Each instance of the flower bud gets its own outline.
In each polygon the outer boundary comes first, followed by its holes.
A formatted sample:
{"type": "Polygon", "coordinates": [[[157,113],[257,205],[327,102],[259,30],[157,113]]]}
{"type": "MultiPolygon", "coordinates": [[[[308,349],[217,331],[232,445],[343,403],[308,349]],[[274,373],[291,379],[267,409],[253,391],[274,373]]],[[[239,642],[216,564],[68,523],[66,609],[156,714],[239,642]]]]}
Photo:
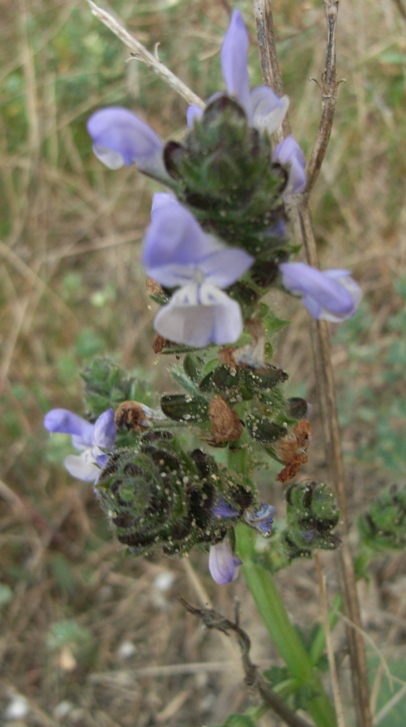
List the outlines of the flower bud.
{"type": "Polygon", "coordinates": [[[301,556],[310,556],[313,551],[319,549],[335,549],[341,540],[332,532],[339,521],[339,513],[332,490],[324,483],[317,483],[312,481],[298,483],[291,486],[286,493],[287,503],[287,525],[284,535],[285,544],[287,548],[289,559],[301,556]]]}
{"type": "Polygon", "coordinates": [[[178,440],[167,431],[153,430],[141,436],[139,450],[129,449],[119,449],[114,452],[100,476],[96,489],[101,505],[114,528],[119,541],[128,547],[132,555],[148,554],[156,551],[169,555],[180,555],[189,551],[195,544],[208,545],[221,542],[225,537],[231,524],[242,518],[245,510],[253,505],[254,497],[247,483],[219,469],[213,458],[198,449],[190,453],[184,451],[178,440]]]}
{"type": "Polygon", "coordinates": [[[406,485],[399,489],[397,485],[392,485],[381,492],[379,496],[370,502],[366,513],[359,518],[358,525],[363,544],[376,551],[397,550],[404,548],[406,544],[406,485]]]}

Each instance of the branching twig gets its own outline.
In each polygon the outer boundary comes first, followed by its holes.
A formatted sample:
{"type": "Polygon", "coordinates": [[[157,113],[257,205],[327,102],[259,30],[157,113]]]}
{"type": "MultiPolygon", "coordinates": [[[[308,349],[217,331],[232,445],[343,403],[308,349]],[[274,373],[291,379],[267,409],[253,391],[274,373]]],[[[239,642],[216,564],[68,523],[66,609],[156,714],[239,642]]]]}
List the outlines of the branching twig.
{"type": "MultiPolygon", "coordinates": [[[[316,379],[318,383],[317,391],[319,399],[324,432],[325,449],[328,453],[327,462],[330,476],[334,484],[345,532],[341,548],[338,552],[345,613],[350,622],[354,625],[354,629],[346,629],[350,654],[354,700],[359,727],[372,727],[372,719],[370,711],[367,668],[362,633],[359,604],[352,556],[346,536],[348,526],[346,492],[341,446],[341,440],[338,422],[333,371],[331,361],[330,342],[327,322],[311,320],[311,335],[316,379]]],[[[262,25],[260,34],[261,42],[265,41],[268,46],[267,54],[261,53],[261,64],[264,57],[270,59],[263,67],[264,80],[271,74],[271,85],[279,94],[283,93],[283,85],[276,57],[275,41],[270,4],[270,0],[253,0],[257,24],[262,25]],[[258,5],[268,9],[258,15],[258,5]]],[[[310,189],[295,198],[290,209],[290,214],[295,240],[303,245],[308,264],[318,268],[318,256],[310,209],[308,202],[310,189]]],[[[335,82],[335,29],[336,17],[329,30],[326,68],[323,77],[330,83],[335,82]]],[[[328,102],[329,112],[326,118],[330,126],[328,131],[327,142],[330,134],[335,102],[328,102]]],[[[315,149],[320,148],[315,157],[321,160],[324,156],[325,148],[321,139],[315,143],[315,149]]],[[[313,185],[318,173],[319,162],[313,162],[313,185]]],[[[336,13],[338,5],[336,0],[326,0],[327,8],[334,4],[336,13]]]]}
{"type": "Polygon", "coordinates": [[[328,31],[327,35],[326,58],[325,69],[322,76],[320,85],[316,80],[322,94],[322,114],[316,141],[309,160],[307,168],[307,180],[305,192],[310,193],[318,177],[328,144],[334,119],[335,107],[337,99],[337,90],[340,83],[336,81],[336,30],[339,0],[324,0],[328,31]]]}
{"type": "Polygon", "coordinates": [[[87,0],[90,6],[93,14],[121,40],[129,49],[134,57],[140,60],[153,70],[155,74],[159,77],[178,94],[184,98],[190,104],[194,104],[204,109],[205,103],[195,94],[173,73],[153,55],[136,39],[129,33],[123,25],[110,14],[95,4],[92,0],[87,0]]]}
{"type": "Polygon", "coordinates": [[[394,0],[394,2],[400,14],[404,21],[406,21],[406,6],[404,2],[404,0],[394,0]]]}
{"type": "Polygon", "coordinates": [[[256,689],[263,700],[266,706],[273,710],[278,716],[282,718],[289,727],[311,727],[310,723],[292,711],[285,703],[269,686],[258,670],[258,667],[251,661],[250,654],[251,643],[248,634],[239,626],[238,619],[238,609],[236,606],[236,618],[235,623],[231,621],[212,609],[204,608],[198,608],[191,605],[184,599],[180,598],[182,605],[191,613],[200,617],[207,628],[214,628],[228,635],[230,631],[235,633],[241,652],[241,657],[245,675],[245,681],[247,685],[256,689]]]}

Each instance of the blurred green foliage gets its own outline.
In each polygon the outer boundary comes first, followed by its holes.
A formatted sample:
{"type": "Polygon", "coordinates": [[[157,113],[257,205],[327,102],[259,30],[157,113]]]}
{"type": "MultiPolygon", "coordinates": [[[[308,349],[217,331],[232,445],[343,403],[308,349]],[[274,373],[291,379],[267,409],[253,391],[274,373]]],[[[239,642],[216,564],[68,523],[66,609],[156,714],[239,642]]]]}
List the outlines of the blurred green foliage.
{"type": "Polygon", "coordinates": [[[341,425],[351,430],[359,427],[351,451],[351,456],[371,467],[380,468],[404,475],[404,445],[406,437],[406,400],[404,396],[404,373],[406,365],[406,340],[404,334],[406,327],[406,277],[394,282],[393,301],[397,310],[388,316],[379,337],[375,337],[371,340],[370,332],[374,325],[375,315],[371,301],[365,299],[357,315],[338,329],[335,335],[335,343],[344,346],[348,352],[348,366],[343,369],[343,380],[338,401],[341,425]]]}

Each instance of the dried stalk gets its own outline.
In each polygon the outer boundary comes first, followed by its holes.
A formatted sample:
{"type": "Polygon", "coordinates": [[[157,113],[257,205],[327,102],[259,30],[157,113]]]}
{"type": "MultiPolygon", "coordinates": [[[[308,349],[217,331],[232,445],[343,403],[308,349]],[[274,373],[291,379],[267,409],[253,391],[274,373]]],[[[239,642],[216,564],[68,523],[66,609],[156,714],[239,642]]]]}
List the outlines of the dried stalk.
{"type": "Polygon", "coordinates": [[[196,105],[201,108],[205,108],[205,103],[195,94],[173,73],[143,46],[137,39],[132,36],[120,22],[109,13],[98,6],[91,0],[87,0],[91,8],[92,13],[122,41],[129,49],[133,57],[143,62],[165,83],[190,104],[196,105]]]}
{"type": "Polygon", "coordinates": [[[291,710],[286,704],[271,688],[259,671],[257,666],[251,661],[250,654],[251,643],[248,634],[239,626],[238,609],[238,604],[236,604],[235,617],[235,622],[233,622],[212,609],[206,608],[198,608],[191,605],[185,599],[179,598],[182,605],[191,613],[200,617],[207,628],[213,628],[219,630],[220,632],[228,635],[230,631],[236,635],[241,653],[241,658],[245,676],[245,681],[247,685],[256,689],[267,707],[271,709],[290,727],[311,727],[309,722],[291,710]]]}
{"type": "Polygon", "coordinates": [[[337,719],[337,727],[345,727],[345,722],[340,694],[337,671],[332,642],[329,621],[327,593],[325,581],[322,570],[320,557],[317,551],[314,555],[314,560],[316,567],[320,596],[322,620],[324,626],[327,652],[331,682],[337,719]]]}
{"type": "MultiPolygon", "coordinates": [[[[331,361],[328,325],[325,321],[311,321],[311,335],[316,379],[318,383],[318,393],[324,432],[325,447],[330,478],[334,484],[341,513],[344,532],[342,545],[338,553],[345,614],[355,627],[346,631],[350,655],[355,709],[359,727],[372,727],[365,653],[362,637],[362,631],[356,581],[352,558],[347,539],[348,524],[347,503],[340,435],[337,413],[333,371],[331,361]]],[[[318,268],[318,256],[310,209],[308,203],[309,193],[317,178],[330,135],[337,95],[335,45],[338,0],[325,0],[328,29],[326,64],[322,79],[322,118],[310,163],[310,180],[305,191],[292,202],[290,213],[295,240],[303,245],[308,264],[318,268]]],[[[279,94],[283,94],[283,85],[276,55],[271,2],[267,0],[253,0],[260,45],[260,57],[265,81],[279,94]]]]}

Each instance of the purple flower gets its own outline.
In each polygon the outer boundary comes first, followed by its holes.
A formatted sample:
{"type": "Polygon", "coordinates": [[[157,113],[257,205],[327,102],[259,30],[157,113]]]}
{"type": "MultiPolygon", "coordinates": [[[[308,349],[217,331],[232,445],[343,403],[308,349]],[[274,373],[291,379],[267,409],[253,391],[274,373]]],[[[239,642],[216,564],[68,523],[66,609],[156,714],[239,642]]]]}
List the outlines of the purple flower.
{"type": "Polygon", "coordinates": [[[243,563],[237,556],[233,555],[229,541],[225,538],[224,540],[210,547],[209,560],[209,570],[214,581],[219,585],[225,585],[235,580],[238,575],[238,567],[243,563]]]}
{"type": "Polygon", "coordinates": [[[95,112],[89,119],[87,123],[87,129],[93,141],[93,149],[96,156],[107,166],[112,169],[116,169],[124,165],[129,166],[134,162],[141,171],[151,176],[164,181],[169,179],[163,160],[163,143],[150,126],[127,109],[120,107],[108,107],[95,112]]]}
{"type": "Polygon", "coordinates": [[[66,433],[72,435],[72,443],[75,448],[82,451],[80,455],[69,455],[65,460],[65,466],[71,475],[80,479],[96,483],[101,471],[107,462],[108,456],[101,449],[113,447],[116,434],[116,428],[114,422],[114,410],[110,409],[101,414],[93,425],[81,417],[65,409],[54,409],[47,413],[44,419],[44,425],[47,430],[53,433],[66,433]]]}
{"type": "Polygon", "coordinates": [[[145,239],[143,254],[143,264],[148,276],[167,288],[179,287],[168,304],[159,311],[155,319],[155,328],[161,336],[175,342],[201,348],[211,342],[221,345],[236,341],[244,328],[239,304],[219,289],[229,287],[244,274],[253,262],[253,258],[241,249],[226,247],[215,238],[203,231],[191,213],[176,201],[172,196],[161,194],[155,196],[152,209],[152,220],[145,239]]]}
{"type": "MultiPolygon", "coordinates": [[[[280,98],[268,86],[259,86],[250,91],[248,68],[248,54],[249,40],[242,16],[238,10],[233,10],[231,20],[222,45],[221,54],[222,71],[228,95],[234,97],[245,111],[250,125],[260,130],[266,130],[270,135],[279,128],[286,114],[289,104],[289,100],[287,96],[280,98]]],[[[192,106],[188,108],[187,117],[188,125],[192,126],[196,118],[200,118],[203,112],[198,106],[192,106]]]]}
{"type": "Polygon", "coordinates": [[[212,509],[212,515],[220,519],[227,518],[231,518],[239,516],[240,512],[227,503],[223,498],[219,498],[216,504],[212,509]]]}
{"type": "Polygon", "coordinates": [[[311,316],[316,319],[322,319],[332,322],[341,322],[350,318],[357,312],[362,296],[362,290],[351,277],[349,271],[338,269],[327,270],[322,272],[303,263],[297,263],[283,263],[279,265],[282,277],[283,284],[286,289],[294,294],[302,295],[302,301],[311,316]]]}
{"type": "Polygon", "coordinates": [[[259,510],[254,512],[246,511],[245,516],[244,516],[247,523],[258,530],[263,536],[267,536],[271,533],[275,510],[273,506],[263,503],[261,503],[259,510]]]}
{"type": "Polygon", "coordinates": [[[288,136],[274,148],[272,155],[272,161],[285,165],[289,165],[289,170],[288,183],[284,193],[284,197],[294,194],[298,194],[304,189],[306,182],[305,168],[306,162],[304,155],[300,147],[292,136],[288,136]]]}

